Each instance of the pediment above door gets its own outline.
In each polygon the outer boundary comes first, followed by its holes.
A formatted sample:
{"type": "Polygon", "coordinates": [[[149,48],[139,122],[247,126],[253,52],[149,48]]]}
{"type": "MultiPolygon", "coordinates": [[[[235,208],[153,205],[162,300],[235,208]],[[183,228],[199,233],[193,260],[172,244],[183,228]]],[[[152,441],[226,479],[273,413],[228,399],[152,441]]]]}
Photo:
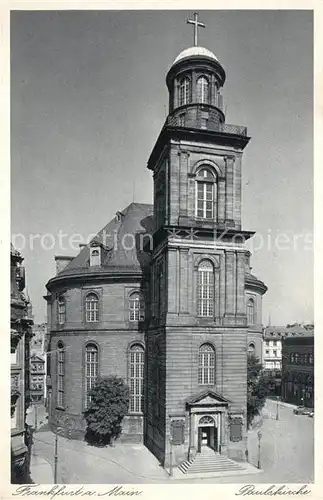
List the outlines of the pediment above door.
{"type": "Polygon", "coordinates": [[[201,407],[227,406],[232,402],[221,395],[211,390],[207,390],[191,398],[186,401],[187,406],[192,407],[201,407]]]}

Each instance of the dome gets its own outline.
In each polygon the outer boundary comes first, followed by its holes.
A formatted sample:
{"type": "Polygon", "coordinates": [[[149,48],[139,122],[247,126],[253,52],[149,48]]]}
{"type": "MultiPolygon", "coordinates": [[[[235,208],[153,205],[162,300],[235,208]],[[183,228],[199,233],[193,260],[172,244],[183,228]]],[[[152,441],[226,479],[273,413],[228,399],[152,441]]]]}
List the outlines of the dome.
{"type": "Polygon", "coordinates": [[[200,46],[194,46],[186,49],[181,52],[176,58],[173,63],[173,65],[186,58],[198,56],[211,58],[212,59],[218,62],[219,62],[216,56],[210,50],[200,46]]]}

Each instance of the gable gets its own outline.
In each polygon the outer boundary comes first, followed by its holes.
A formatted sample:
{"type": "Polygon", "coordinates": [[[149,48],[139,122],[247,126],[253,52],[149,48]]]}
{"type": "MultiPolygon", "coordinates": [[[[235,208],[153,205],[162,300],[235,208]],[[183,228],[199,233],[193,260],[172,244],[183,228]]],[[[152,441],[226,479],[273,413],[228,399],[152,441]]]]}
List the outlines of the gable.
{"type": "Polygon", "coordinates": [[[190,406],[206,406],[223,405],[227,405],[232,402],[221,395],[212,391],[208,390],[210,391],[205,391],[194,397],[187,400],[187,404],[190,406]]]}

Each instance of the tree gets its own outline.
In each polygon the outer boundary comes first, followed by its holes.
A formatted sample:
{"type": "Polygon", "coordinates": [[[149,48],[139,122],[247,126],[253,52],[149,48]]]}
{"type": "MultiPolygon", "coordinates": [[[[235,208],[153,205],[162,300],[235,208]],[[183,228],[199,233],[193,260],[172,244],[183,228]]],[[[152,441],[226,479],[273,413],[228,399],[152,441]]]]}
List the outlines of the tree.
{"type": "Polygon", "coordinates": [[[112,439],[116,438],[120,435],[122,428],[122,421],[124,417],[128,412],[129,404],[129,390],[123,379],[116,376],[98,377],[94,386],[89,393],[90,399],[90,403],[88,407],[83,413],[87,424],[87,428],[85,438],[89,443],[103,446],[110,443],[112,439]]]}
{"type": "Polygon", "coordinates": [[[263,373],[263,368],[259,360],[255,355],[248,356],[247,373],[247,424],[249,428],[255,416],[260,414],[261,410],[265,404],[266,399],[269,390],[268,383],[263,373]]]}

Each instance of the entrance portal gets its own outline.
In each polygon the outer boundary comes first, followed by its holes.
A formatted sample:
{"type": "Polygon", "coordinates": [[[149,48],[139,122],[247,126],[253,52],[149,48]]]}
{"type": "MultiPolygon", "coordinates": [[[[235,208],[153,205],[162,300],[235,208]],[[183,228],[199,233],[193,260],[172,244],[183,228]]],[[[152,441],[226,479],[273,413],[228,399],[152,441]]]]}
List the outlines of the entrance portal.
{"type": "Polygon", "coordinates": [[[218,451],[218,434],[214,419],[210,416],[205,416],[200,419],[198,426],[198,452],[202,452],[201,451],[203,447],[208,447],[214,450],[214,451],[218,451]]]}

